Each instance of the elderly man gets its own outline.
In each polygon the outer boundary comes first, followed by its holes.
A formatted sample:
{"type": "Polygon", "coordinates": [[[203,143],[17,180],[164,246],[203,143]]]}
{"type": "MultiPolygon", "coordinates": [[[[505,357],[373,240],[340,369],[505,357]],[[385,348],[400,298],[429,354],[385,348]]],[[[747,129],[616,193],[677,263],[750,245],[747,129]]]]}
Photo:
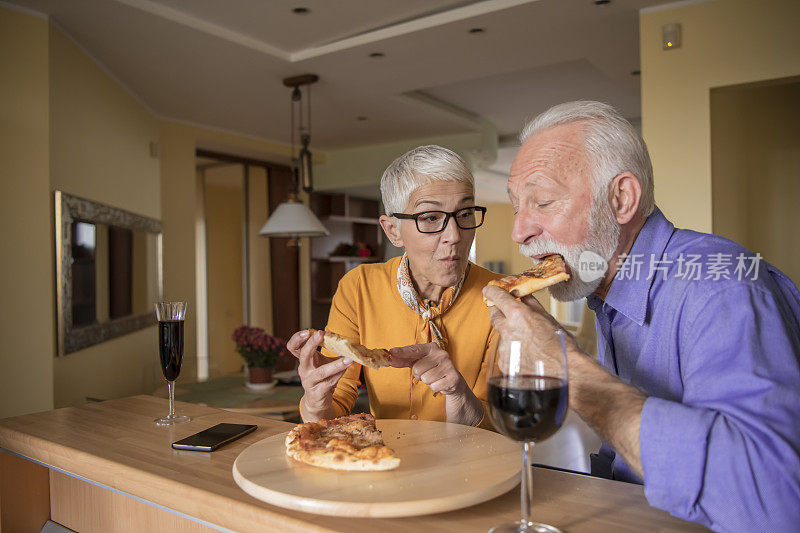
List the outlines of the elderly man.
{"type": "MultiPolygon", "coordinates": [[[[564,255],[573,279],[551,288],[551,295],[560,300],[586,299],[596,314],[599,365],[570,341],[569,350],[570,404],[606,441],[592,467],[616,479],[643,482],[648,502],[681,518],[701,523],[719,531],[797,531],[800,513],[800,292],[784,274],[746,249],[720,237],[675,228],[654,204],[652,169],[647,149],[640,135],[610,105],[584,101],[558,105],[525,126],[507,185],[516,216],[512,236],[524,255],[536,258],[551,252],[564,255]]],[[[486,287],[484,295],[496,303],[490,319],[501,335],[522,333],[534,337],[561,326],[530,296],[519,302],[497,287],[486,287]]]]}

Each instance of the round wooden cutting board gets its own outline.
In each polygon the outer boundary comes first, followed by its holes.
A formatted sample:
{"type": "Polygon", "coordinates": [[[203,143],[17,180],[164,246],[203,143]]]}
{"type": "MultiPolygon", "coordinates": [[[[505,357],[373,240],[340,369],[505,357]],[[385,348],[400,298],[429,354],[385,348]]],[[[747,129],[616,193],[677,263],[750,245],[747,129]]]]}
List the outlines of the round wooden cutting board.
{"type": "Polygon", "coordinates": [[[386,443],[395,450],[402,462],[396,470],[372,472],[350,472],[330,470],[303,464],[288,457],[285,452],[285,433],[273,436],[251,445],[238,456],[233,466],[233,476],[237,484],[250,495],[268,503],[290,509],[326,515],[372,517],[396,517],[422,515],[453,510],[482,502],[503,494],[518,484],[522,458],[519,444],[491,431],[460,425],[433,421],[377,420],[377,426],[382,432],[386,443]]]}

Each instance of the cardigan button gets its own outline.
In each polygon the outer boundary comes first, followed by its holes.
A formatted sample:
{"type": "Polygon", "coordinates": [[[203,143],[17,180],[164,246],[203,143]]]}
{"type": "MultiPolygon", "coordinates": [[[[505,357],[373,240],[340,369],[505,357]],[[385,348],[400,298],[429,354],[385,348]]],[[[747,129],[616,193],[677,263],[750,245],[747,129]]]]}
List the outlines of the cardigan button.
{"type": "Polygon", "coordinates": [[[419,380],[416,378],[412,378],[412,380],[411,380],[413,385],[415,385],[419,383],[419,380]]]}
{"type": "Polygon", "coordinates": [[[412,414],[410,417],[411,420],[418,420],[418,416],[416,414],[412,414]]]}

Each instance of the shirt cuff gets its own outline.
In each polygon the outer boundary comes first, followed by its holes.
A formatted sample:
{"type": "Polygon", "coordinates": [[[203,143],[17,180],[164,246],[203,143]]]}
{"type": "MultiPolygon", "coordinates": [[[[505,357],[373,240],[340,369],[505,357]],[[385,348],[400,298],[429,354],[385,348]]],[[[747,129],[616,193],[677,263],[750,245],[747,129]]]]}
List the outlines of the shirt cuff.
{"type": "Polygon", "coordinates": [[[685,520],[699,520],[698,511],[695,507],[703,487],[708,444],[708,434],[717,414],[712,411],[696,408],[650,396],[646,401],[642,412],[640,431],[640,450],[645,482],[645,495],[650,504],[685,520]]]}

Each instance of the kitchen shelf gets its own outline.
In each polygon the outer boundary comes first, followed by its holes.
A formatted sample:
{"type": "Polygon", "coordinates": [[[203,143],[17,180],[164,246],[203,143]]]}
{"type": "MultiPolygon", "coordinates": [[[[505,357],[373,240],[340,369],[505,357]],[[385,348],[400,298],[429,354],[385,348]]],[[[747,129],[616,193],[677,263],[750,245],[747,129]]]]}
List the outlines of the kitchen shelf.
{"type": "Polygon", "coordinates": [[[374,199],[354,197],[348,194],[315,193],[310,197],[310,207],[329,231],[329,235],[312,239],[311,246],[311,326],[316,329],[324,329],[328,318],[333,296],[342,277],[351,269],[361,264],[381,261],[383,253],[383,233],[378,220],[381,211],[379,202],[374,199]],[[330,255],[339,250],[344,250],[356,243],[362,243],[370,248],[375,255],[368,257],[330,255]]]}

